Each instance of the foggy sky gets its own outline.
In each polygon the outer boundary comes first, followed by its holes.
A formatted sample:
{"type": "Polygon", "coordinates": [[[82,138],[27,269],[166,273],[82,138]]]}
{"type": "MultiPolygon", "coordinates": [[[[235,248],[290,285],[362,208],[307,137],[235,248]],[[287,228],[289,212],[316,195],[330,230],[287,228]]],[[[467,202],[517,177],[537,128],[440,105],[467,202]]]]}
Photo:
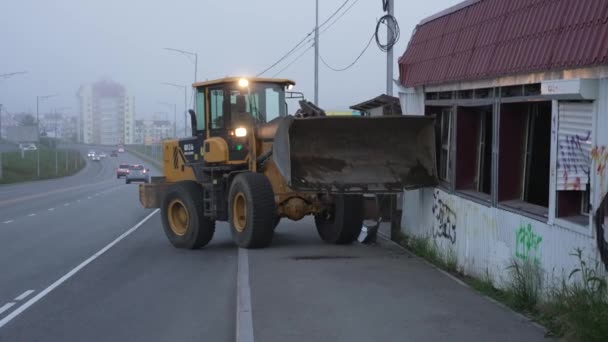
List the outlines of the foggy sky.
{"type": "MultiPolygon", "coordinates": [[[[255,75],[273,63],[308,33],[314,26],[314,0],[95,0],[3,0],[0,4],[0,74],[27,69],[28,74],[0,81],[0,101],[9,112],[35,111],[37,95],[59,94],[41,105],[41,114],[55,107],[71,107],[66,113],[77,113],[76,91],[81,84],[110,79],[121,83],[135,96],[136,118],[151,117],[151,113],[167,111],[159,102],[178,103],[178,111],[183,110],[183,91],[159,84],[165,82],[191,85],[194,78],[194,66],[186,57],[161,49],[167,47],[199,52],[198,79],[202,80],[228,76],[255,75]]],[[[348,71],[337,73],[320,64],[320,106],[328,110],[348,110],[349,106],[385,92],[385,55],[374,43],[357,64],[348,71]]],[[[360,0],[341,20],[320,37],[321,54],[328,63],[339,68],[350,64],[365,46],[375,27],[376,20],[383,15],[381,0],[360,0]]],[[[397,59],[404,51],[415,25],[424,18],[455,4],[461,0],[406,1],[395,0],[396,14],[401,30],[401,38],[395,48],[395,79],[398,75],[397,59]]],[[[295,90],[304,92],[309,101],[313,99],[313,48],[306,55],[277,77],[285,77],[297,81],[295,90]]],[[[320,0],[320,22],[328,17],[345,0],[320,0]]],[[[272,76],[299,54],[302,49],[264,76],[272,76]]]]}

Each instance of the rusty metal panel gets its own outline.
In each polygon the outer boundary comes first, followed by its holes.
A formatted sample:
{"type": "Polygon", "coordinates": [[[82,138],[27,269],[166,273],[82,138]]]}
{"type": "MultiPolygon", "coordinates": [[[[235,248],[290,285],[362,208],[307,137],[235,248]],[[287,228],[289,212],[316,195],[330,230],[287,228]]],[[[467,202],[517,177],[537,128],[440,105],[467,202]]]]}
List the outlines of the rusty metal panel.
{"type": "Polygon", "coordinates": [[[408,49],[416,50],[414,55],[406,51],[400,60],[400,72],[413,73],[413,77],[400,74],[400,79],[406,87],[439,84],[443,82],[469,80],[481,77],[496,77],[516,73],[547,71],[604,64],[608,63],[608,0],[483,0],[419,25],[412,39],[416,46],[410,45],[408,49]],[[458,66],[469,63],[468,72],[446,71],[445,65],[458,66]],[[446,61],[440,56],[449,56],[450,61],[446,61]],[[483,49],[490,52],[479,52],[483,49]]]}
{"type": "Polygon", "coordinates": [[[579,102],[559,101],[558,127],[557,134],[558,135],[557,186],[557,190],[563,190],[584,191],[590,180],[591,158],[591,153],[593,146],[593,116],[594,106],[593,102],[579,102]]]}

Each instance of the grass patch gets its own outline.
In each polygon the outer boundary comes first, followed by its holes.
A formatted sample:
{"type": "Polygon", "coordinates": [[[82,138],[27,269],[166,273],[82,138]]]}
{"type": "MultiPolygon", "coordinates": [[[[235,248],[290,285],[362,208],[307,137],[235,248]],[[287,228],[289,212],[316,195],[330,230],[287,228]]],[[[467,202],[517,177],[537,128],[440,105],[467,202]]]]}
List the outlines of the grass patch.
{"type": "Polygon", "coordinates": [[[16,183],[28,181],[46,179],[69,176],[77,172],[83,168],[86,163],[78,151],[70,150],[52,149],[39,145],[40,161],[40,177],[37,173],[37,151],[25,151],[22,159],[21,151],[5,152],[1,155],[2,178],[0,178],[0,184],[16,183]]]}
{"type": "Polygon", "coordinates": [[[455,251],[451,249],[445,254],[441,253],[433,240],[427,237],[423,238],[419,237],[409,237],[402,233],[397,234],[396,242],[410,249],[415,254],[425,259],[438,267],[439,267],[452,273],[457,273],[457,257],[455,251]]]}

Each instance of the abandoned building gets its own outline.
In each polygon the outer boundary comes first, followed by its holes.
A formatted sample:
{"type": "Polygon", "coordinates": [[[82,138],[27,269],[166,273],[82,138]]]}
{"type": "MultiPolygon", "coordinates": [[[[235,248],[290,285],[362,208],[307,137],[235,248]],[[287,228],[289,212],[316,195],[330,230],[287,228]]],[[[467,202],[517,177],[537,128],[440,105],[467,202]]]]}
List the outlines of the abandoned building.
{"type": "Polygon", "coordinates": [[[418,24],[404,53],[399,60],[400,101],[404,114],[432,115],[436,117],[436,153],[439,184],[435,188],[404,192],[403,201],[402,231],[408,235],[431,238],[444,254],[452,253],[464,273],[480,277],[488,274],[498,285],[506,280],[506,269],[514,261],[533,261],[542,267],[548,281],[561,279],[577,266],[578,260],[570,255],[577,248],[583,249],[585,258],[599,264],[601,268],[608,267],[608,235],[605,231],[608,184],[607,166],[608,154],[608,0],[546,0],[469,0],[430,17],[418,24]]]}

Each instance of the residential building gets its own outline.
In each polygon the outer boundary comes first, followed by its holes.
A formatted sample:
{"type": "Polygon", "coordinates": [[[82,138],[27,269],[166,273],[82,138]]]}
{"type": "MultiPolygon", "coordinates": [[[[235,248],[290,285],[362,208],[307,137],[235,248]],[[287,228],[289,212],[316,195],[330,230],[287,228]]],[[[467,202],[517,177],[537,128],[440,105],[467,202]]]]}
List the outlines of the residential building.
{"type": "Polygon", "coordinates": [[[78,94],[80,105],[80,125],[79,138],[82,142],[92,144],[114,145],[122,143],[128,144],[133,142],[134,128],[134,115],[135,109],[134,98],[130,96],[123,86],[113,81],[100,81],[95,83],[83,86],[79,89],[78,94]]]}
{"type": "Polygon", "coordinates": [[[173,136],[173,123],[168,120],[135,120],[134,129],[134,144],[157,144],[165,139],[173,136]]]}
{"type": "Polygon", "coordinates": [[[408,235],[431,238],[445,255],[452,254],[458,261],[458,268],[468,274],[483,277],[488,275],[498,284],[504,283],[506,268],[515,261],[536,263],[545,271],[546,284],[560,280],[577,266],[578,261],[570,255],[578,248],[583,249],[585,260],[597,261],[608,269],[608,249],[606,223],[608,184],[606,166],[608,162],[608,52],[608,2],[599,0],[582,1],[556,0],[469,0],[424,20],[416,28],[405,52],[399,60],[401,108],[408,114],[432,115],[436,117],[436,154],[439,183],[435,188],[404,192],[402,230],[408,235]]]}

